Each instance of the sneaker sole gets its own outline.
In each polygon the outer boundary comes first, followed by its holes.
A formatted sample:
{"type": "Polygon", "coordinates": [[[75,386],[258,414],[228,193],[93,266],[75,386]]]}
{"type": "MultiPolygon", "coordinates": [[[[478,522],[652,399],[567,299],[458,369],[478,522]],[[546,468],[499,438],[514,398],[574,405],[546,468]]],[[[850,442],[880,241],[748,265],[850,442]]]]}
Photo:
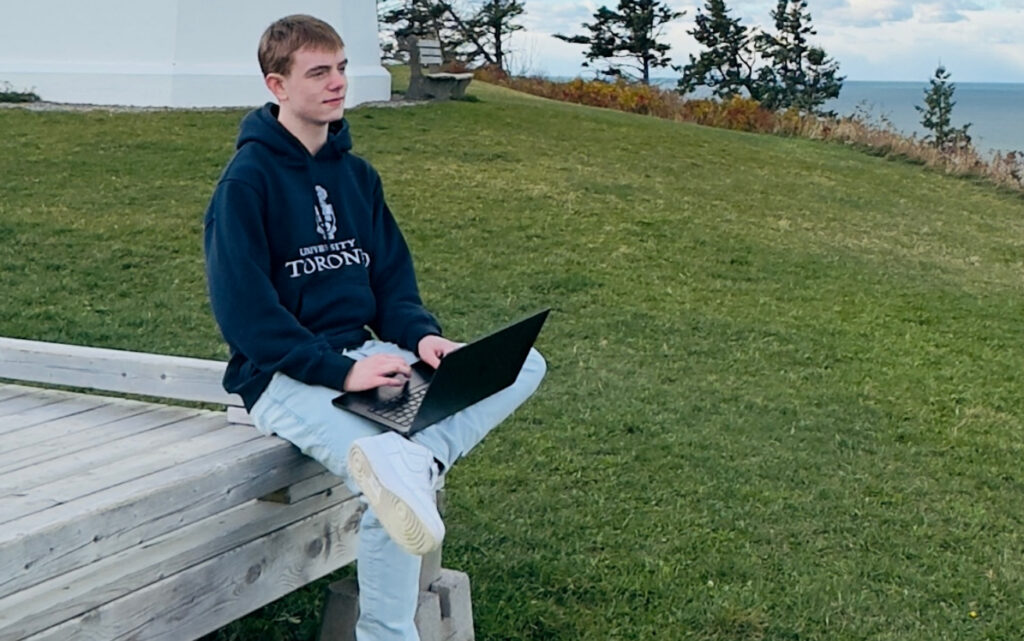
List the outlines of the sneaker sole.
{"type": "Polygon", "coordinates": [[[356,445],[350,450],[348,465],[350,473],[377,517],[394,542],[410,553],[421,556],[430,552],[440,546],[441,541],[435,539],[422,521],[405,503],[381,484],[362,450],[356,445]]]}

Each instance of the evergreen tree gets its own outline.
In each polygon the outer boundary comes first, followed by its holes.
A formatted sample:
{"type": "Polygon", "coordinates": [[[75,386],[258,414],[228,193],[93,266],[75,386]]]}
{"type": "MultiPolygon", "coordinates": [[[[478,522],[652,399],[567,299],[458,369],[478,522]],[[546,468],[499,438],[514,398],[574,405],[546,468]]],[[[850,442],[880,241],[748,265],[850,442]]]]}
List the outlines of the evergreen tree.
{"type": "Polygon", "coordinates": [[[407,36],[427,37],[442,36],[450,29],[445,21],[447,10],[445,5],[435,0],[392,0],[378,3],[379,21],[387,26],[396,39],[401,39],[407,36]]]}
{"type": "MultiPolygon", "coordinates": [[[[520,0],[487,0],[468,7],[458,8],[448,0],[388,0],[377,3],[381,23],[390,27],[390,33],[399,44],[408,36],[440,38],[446,59],[458,59],[469,64],[479,62],[504,68],[507,51],[507,40],[509,35],[524,28],[513,21],[525,12],[524,3],[520,0]]],[[[384,44],[385,53],[394,48],[394,44],[384,44]]]]}
{"type": "Polygon", "coordinates": [[[657,0],[620,0],[616,11],[603,6],[594,13],[594,23],[582,23],[589,35],[568,36],[555,33],[555,37],[567,42],[588,45],[585,67],[598,60],[605,61],[606,66],[600,73],[610,76],[622,76],[624,66],[635,70],[644,84],[649,84],[651,69],[670,66],[669,45],[658,41],[664,25],[682,16],[683,12],[674,11],[666,4],[657,0]]]}
{"type": "Polygon", "coordinates": [[[443,53],[447,59],[452,54],[446,44],[455,39],[454,31],[448,20],[446,7],[435,0],[387,0],[382,2],[378,0],[378,15],[382,30],[382,48],[386,58],[401,59],[400,51],[408,52],[406,40],[411,37],[420,38],[436,38],[441,41],[443,53]]]}
{"type": "Polygon", "coordinates": [[[828,100],[839,96],[843,79],[837,75],[839,64],[828,58],[824,50],[809,44],[808,37],[817,33],[812,26],[806,0],[778,0],[776,7],[771,13],[776,33],[761,33],[754,37],[755,48],[768,64],[759,70],[758,79],[762,104],[771,109],[796,108],[804,112],[820,113],[818,108],[828,100]]]}
{"type": "Polygon", "coordinates": [[[517,0],[484,0],[469,17],[464,17],[446,0],[437,0],[445,6],[458,31],[459,39],[455,46],[466,58],[470,63],[479,61],[506,71],[509,35],[524,28],[514,20],[525,12],[524,2],[517,0]]]}
{"type": "Polygon", "coordinates": [[[921,125],[932,133],[925,138],[931,141],[936,147],[948,149],[953,148],[965,148],[970,146],[971,138],[967,133],[970,123],[955,129],[951,124],[951,117],[953,108],[956,103],[953,99],[955,91],[955,84],[949,82],[950,73],[940,64],[929,84],[929,88],[925,90],[924,100],[925,106],[915,106],[916,110],[922,114],[921,125]]]}
{"type": "Polygon", "coordinates": [[[682,76],[678,83],[678,91],[685,95],[699,86],[710,87],[717,98],[727,98],[741,94],[744,90],[754,99],[760,99],[760,86],[756,81],[754,69],[754,53],[751,46],[752,39],[747,27],[741,25],[739,19],[728,17],[729,10],[723,0],[707,0],[703,11],[699,10],[695,18],[695,27],[688,32],[704,49],[699,56],[689,55],[689,63],[682,68],[682,76]]]}

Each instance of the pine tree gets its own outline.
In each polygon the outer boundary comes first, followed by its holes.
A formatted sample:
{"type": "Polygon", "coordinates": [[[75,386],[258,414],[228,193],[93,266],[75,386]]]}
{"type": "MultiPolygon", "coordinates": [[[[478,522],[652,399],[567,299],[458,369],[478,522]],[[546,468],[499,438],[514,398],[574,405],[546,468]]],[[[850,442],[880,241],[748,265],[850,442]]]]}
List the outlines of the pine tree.
{"type": "Polygon", "coordinates": [[[476,15],[476,22],[485,38],[490,44],[490,48],[493,53],[493,64],[500,69],[506,70],[507,37],[516,31],[523,30],[523,26],[513,21],[525,12],[525,7],[523,3],[516,0],[487,0],[476,15]]]}
{"type": "Polygon", "coordinates": [[[820,113],[818,108],[828,100],[839,96],[844,78],[837,76],[839,64],[828,58],[824,50],[809,44],[808,36],[817,34],[811,24],[806,0],[778,0],[776,7],[771,13],[776,33],[761,33],[754,37],[755,48],[768,64],[759,70],[758,77],[762,104],[771,109],[795,108],[809,113],[820,113]]]}
{"type": "Polygon", "coordinates": [[[382,26],[382,48],[385,56],[394,59],[401,59],[401,52],[408,52],[408,38],[437,38],[441,41],[443,52],[447,59],[451,54],[450,47],[446,44],[456,39],[455,33],[448,21],[446,8],[435,0],[390,0],[378,3],[379,20],[382,26]]]}
{"type": "Polygon", "coordinates": [[[740,24],[740,19],[728,17],[729,10],[723,0],[707,0],[703,11],[698,10],[695,20],[695,27],[688,32],[704,49],[699,56],[689,55],[689,63],[682,68],[682,76],[678,83],[678,91],[685,95],[699,86],[710,87],[717,98],[727,98],[741,94],[744,90],[755,99],[759,99],[760,88],[755,81],[754,56],[751,46],[752,39],[748,28],[740,24]]]}
{"type": "Polygon", "coordinates": [[[378,6],[380,21],[389,26],[395,38],[401,39],[407,36],[439,36],[448,30],[448,26],[445,22],[446,7],[435,0],[393,0],[386,2],[379,2],[378,6]]]}
{"type": "Polygon", "coordinates": [[[955,129],[951,124],[952,110],[956,103],[953,99],[955,91],[955,84],[949,82],[950,74],[940,63],[924,94],[925,106],[915,106],[916,110],[922,114],[921,125],[932,133],[925,139],[931,141],[934,146],[945,149],[970,147],[971,138],[967,133],[970,123],[955,129]]]}
{"type": "Polygon", "coordinates": [[[585,67],[598,60],[604,61],[607,66],[601,70],[602,74],[610,76],[622,76],[626,67],[635,70],[644,84],[649,84],[651,69],[670,66],[669,45],[658,41],[664,25],[683,16],[683,12],[674,11],[666,4],[657,0],[620,0],[615,12],[603,6],[594,13],[594,23],[582,23],[589,35],[568,36],[555,33],[555,37],[567,42],[588,45],[585,67]]]}
{"type": "MultiPolygon", "coordinates": [[[[507,39],[513,32],[523,29],[514,21],[525,12],[524,3],[520,0],[486,0],[458,9],[448,0],[388,0],[377,3],[381,23],[389,26],[391,36],[400,44],[408,36],[440,38],[446,59],[456,59],[469,64],[480,62],[504,69],[507,52],[507,39]]],[[[394,49],[394,44],[384,44],[385,54],[394,49]]]]}
{"type": "Polygon", "coordinates": [[[519,0],[485,0],[469,17],[463,17],[447,0],[436,0],[445,8],[456,27],[458,34],[458,41],[452,44],[470,62],[480,62],[504,70],[506,69],[506,57],[508,53],[508,36],[524,27],[514,21],[525,12],[524,3],[519,0]]]}

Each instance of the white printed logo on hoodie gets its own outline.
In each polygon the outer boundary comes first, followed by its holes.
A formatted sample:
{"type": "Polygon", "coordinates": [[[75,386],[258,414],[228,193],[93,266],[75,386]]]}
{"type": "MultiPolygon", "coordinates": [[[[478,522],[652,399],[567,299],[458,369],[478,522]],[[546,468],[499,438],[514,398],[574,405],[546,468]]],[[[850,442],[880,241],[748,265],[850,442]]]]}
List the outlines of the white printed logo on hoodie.
{"type": "Polygon", "coordinates": [[[333,206],[327,202],[328,192],[321,186],[316,184],[315,189],[319,202],[319,206],[314,205],[314,209],[317,226],[317,232],[326,240],[334,240],[336,231],[336,218],[333,206]]]}

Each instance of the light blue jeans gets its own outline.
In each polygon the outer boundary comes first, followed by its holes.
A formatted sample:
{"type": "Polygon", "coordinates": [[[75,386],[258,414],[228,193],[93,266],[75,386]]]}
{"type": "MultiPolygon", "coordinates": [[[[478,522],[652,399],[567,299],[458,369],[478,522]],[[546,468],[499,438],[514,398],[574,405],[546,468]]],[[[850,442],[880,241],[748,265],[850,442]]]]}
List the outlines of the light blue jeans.
{"type": "MultiPolygon", "coordinates": [[[[278,372],[250,412],[258,431],[268,435],[273,433],[289,441],[356,490],[347,474],[346,461],[349,446],[355,439],[380,433],[383,428],[366,419],[334,407],[330,401],[339,393],[329,388],[304,384],[278,372]]],[[[357,566],[360,595],[360,615],[356,630],[357,641],[418,641],[419,637],[413,623],[418,599],[420,557],[408,554],[392,541],[371,510],[366,509],[361,520],[358,543],[357,566]]],[[[474,447],[496,426],[504,420],[537,389],[546,371],[546,362],[536,350],[531,350],[517,379],[513,385],[444,420],[415,433],[410,439],[428,448],[447,470],[474,447]]],[[[411,363],[418,359],[415,355],[391,343],[372,340],[344,353],[355,360],[379,353],[398,354],[411,363]]]]}

